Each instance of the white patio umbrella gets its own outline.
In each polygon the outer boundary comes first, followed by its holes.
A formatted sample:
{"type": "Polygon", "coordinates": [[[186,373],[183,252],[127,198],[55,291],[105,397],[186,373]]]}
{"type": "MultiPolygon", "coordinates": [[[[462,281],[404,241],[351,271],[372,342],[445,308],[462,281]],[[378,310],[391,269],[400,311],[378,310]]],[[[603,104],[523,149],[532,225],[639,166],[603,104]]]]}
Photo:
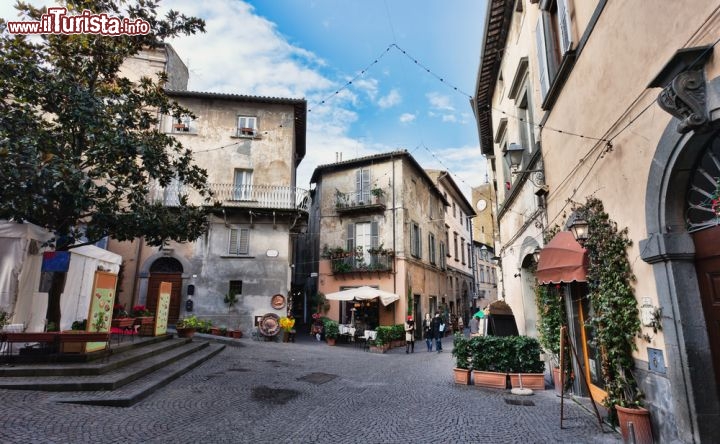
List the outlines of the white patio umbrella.
{"type": "Polygon", "coordinates": [[[358,301],[375,299],[376,298],[380,298],[381,303],[386,306],[398,300],[399,300],[399,295],[368,286],[362,286],[324,295],[327,300],[350,301],[358,301]]]}

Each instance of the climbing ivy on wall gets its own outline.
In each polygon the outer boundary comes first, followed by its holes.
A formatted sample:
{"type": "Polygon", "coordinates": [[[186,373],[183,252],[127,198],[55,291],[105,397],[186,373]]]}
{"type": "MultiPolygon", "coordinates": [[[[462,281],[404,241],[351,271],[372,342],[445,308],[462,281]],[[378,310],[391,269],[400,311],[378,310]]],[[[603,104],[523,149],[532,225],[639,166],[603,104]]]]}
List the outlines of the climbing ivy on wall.
{"type": "Polygon", "coordinates": [[[589,198],[586,204],[575,210],[584,215],[589,225],[589,235],[584,245],[589,255],[588,281],[589,287],[589,297],[592,309],[587,325],[594,329],[595,339],[600,347],[603,359],[602,372],[608,396],[604,402],[606,406],[611,408],[618,404],[624,407],[640,406],[642,402],[642,395],[632,374],[634,366],[632,352],[637,349],[635,341],[641,330],[638,307],[632,284],[635,280],[626,250],[632,245],[627,228],[619,229],[616,222],[611,220],[599,199],[589,198]]]}

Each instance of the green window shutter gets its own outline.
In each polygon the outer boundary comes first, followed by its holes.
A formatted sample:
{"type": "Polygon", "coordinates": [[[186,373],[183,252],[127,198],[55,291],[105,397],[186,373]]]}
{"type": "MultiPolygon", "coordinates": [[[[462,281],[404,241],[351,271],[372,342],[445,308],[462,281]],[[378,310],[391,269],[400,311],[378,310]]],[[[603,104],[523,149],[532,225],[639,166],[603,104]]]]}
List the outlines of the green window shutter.
{"type": "Polygon", "coordinates": [[[247,255],[249,254],[249,232],[250,230],[246,228],[241,228],[243,229],[238,230],[240,235],[238,245],[238,254],[247,255]]]}

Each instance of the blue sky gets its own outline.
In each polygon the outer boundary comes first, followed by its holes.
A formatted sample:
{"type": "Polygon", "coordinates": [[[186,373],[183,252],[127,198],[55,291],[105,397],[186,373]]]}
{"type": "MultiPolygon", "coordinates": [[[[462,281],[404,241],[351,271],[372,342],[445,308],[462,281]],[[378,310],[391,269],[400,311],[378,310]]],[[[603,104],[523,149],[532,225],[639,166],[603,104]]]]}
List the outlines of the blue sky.
{"type": "MultiPolygon", "coordinates": [[[[298,98],[306,98],[308,102],[307,154],[298,171],[298,186],[307,189],[310,175],[316,166],[334,161],[336,152],[342,153],[342,160],[399,149],[408,149],[424,168],[450,169],[457,184],[469,195],[469,187],[485,183],[486,164],[480,153],[476,126],[468,98],[474,90],[485,17],[486,0],[223,0],[201,2],[194,0],[170,0],[162,3],[163,8],[170,8],[206,19],[206,34],[175,39],[171,42],[190,69],[190,90],[298,98]],[[385,52],[393,43],[407,52],[409,58],[394,47],[385,52]],[[428,72],[414,61],[433,71],[428,72]]],[[[16,14],[4,3],[0,8],[0,15],[6,19],[16,14]]]]}

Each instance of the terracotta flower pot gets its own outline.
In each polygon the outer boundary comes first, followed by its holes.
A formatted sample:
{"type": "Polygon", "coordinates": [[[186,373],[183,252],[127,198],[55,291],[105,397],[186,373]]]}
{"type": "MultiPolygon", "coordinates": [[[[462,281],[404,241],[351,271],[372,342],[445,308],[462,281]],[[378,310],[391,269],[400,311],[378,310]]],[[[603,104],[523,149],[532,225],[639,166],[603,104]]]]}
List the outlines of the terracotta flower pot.
{"type": "Polygon", "coordinates": [[[453,368],[454,376],[454,383],[464,385],[469,385],[470,381],[470,376],[471,374],[469,369],[462,369],[457,367],[453,368]]]}
{"type": "Polygon", "coordinates": [[[178,334],[178,337],[185,338],[191,338],[194,336],[196,329],[194,328],[183,328],[181,327],[176,329],[178,334]]]}
{"type": "Polygon", "coordinates": [[[634,442],[637,444],[652,444],[653,440],[652,429],[648,410],[643,408],[627,408],[615,405],[618,416],[623,442],[634,442]],[[632,423],[632,428],[634,433],[635,441],[630,441],[630,423],[632,423]]]}
{"type": "Polygon", "coordinates": [[[505,389],[507,381],[507,374],[505,373],[482,371],[477,370],[473,370],[472,374],[473,376],[474,385],[479,387],[492,388],[505,389]]]}
{"type": "Polygon", "coordinates": [[[545,385],[544,374],[540,373],[524,373],[520,374],[514,373],[510,373],[511,386],[514,388],[521,388],[520,380],[520,376],[522,376],[522,388],[526,388],[534,390],[545,390],[545,385]]]}
{"type": "Polygon", "coordinates": [[[330,346],[335,346],[336,344],[336,338],[326,338],[327,344],[330,346]]]}

